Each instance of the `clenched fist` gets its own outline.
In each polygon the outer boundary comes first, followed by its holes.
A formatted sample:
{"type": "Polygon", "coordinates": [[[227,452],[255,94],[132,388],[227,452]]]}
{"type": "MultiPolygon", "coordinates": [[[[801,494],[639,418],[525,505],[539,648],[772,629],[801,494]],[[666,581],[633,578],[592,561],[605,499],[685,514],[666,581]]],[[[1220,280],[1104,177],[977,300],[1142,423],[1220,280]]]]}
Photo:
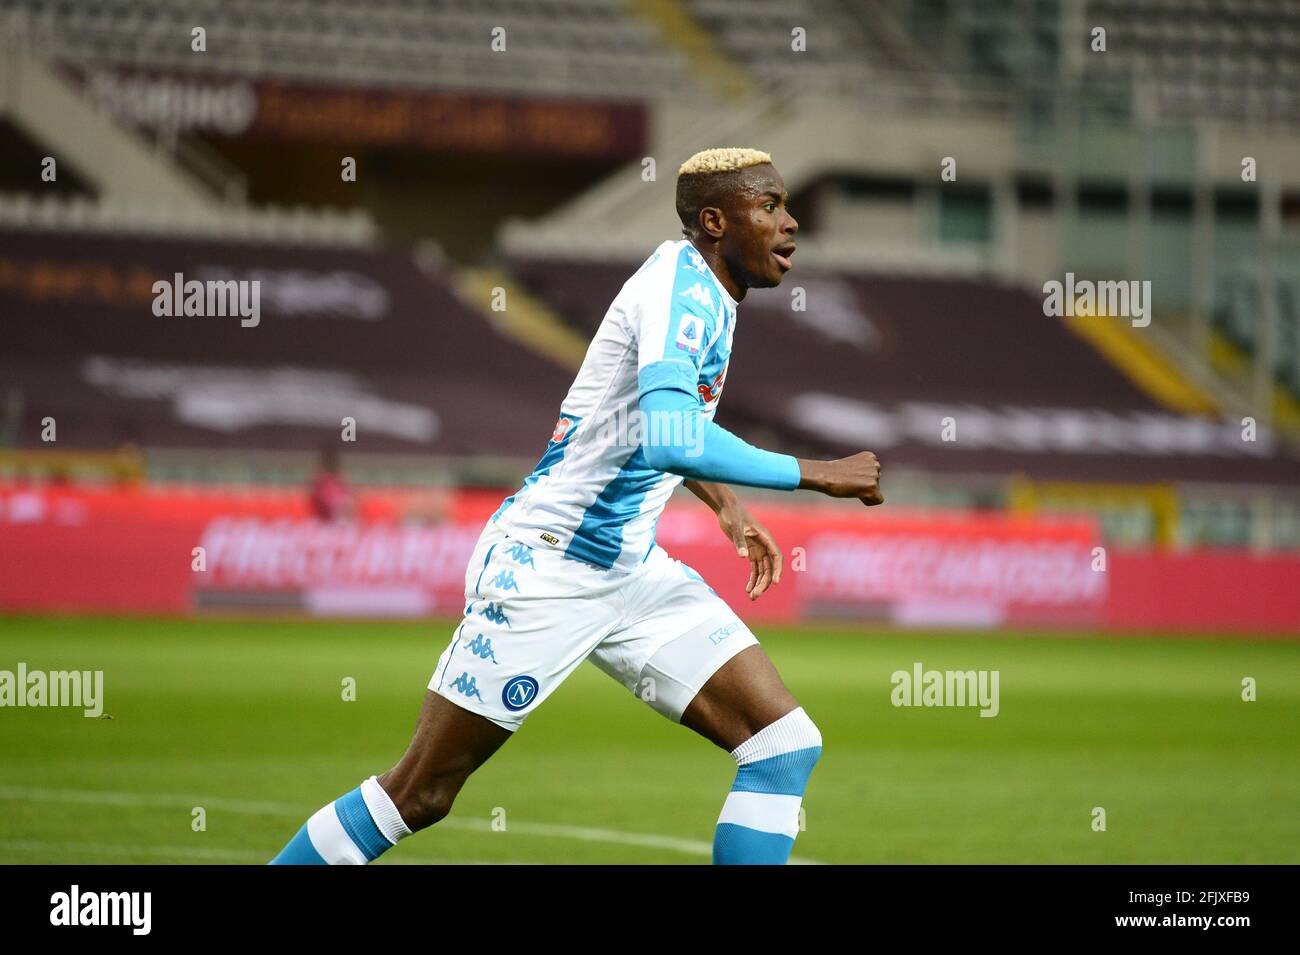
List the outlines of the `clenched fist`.
{"type": "Polygon", "coordinates": [[[869,506],[884,503],[884,497],[879,485],[881,468],[875,453],[864,451],[846,458],[829,461],[798,460],[801,473],[800,487],[817,491],[832,497],[857,497],[869,506]]]}

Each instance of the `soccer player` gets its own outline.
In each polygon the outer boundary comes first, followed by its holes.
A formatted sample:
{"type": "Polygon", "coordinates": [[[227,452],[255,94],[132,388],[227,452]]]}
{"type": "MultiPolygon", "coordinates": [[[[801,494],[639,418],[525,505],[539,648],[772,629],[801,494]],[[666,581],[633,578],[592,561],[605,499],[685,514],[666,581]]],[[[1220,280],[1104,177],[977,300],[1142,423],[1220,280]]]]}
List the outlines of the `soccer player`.
{"type": "Polygon", "coordinates": [[[785,864],[792,850],[804,788],[823,747],[819,729],[784,684],[751,631],[699,576],[654,543],[655,522],[680,482],[716,512],[721,528],[750,567],[747,593],[753,601],[782,578],[782,554],[768,529],[752,517],[728,485],[813,491],[880,504],[879,463],[870,451],[834,461],[803,460],[754,447],[712,422],[728,371],[738,305],[750,288],[776,287],[791,268],[798,224],[787,210],[784,183],[767,154],[753,149],[723,148],[700,151],[680,166],[675,201],[685,238],[663,242],[624,285],[608,310],[565,400],[546,451],[523,485],[487,522],[466,570],[464,619],[437,662],[410,745],[396,766],[318,810],[273,861],[282,864],[365,864],[408,835],[444,819],[464,782],[586,658],[650,705],[730,753],[739,768],[715,829],[713,862],[785,864]]]}

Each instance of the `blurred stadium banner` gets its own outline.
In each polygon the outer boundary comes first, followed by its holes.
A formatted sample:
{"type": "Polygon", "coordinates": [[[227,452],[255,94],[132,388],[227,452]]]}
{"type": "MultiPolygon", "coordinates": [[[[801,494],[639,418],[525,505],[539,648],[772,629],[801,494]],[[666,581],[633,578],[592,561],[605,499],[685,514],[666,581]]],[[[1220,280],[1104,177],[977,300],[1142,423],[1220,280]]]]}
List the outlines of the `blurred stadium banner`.
{"type": "Polygon", "coordinates": [[[398,146],[432,151],[498,155],[539,155],[622,161],[644,154],[648,109],[642,102],[491,94],[481,91],[416,90],[379,87],[366,88],[233,76],[216,76],[104,68],[87,71],[64,66],[64,73],[84,85],[92,101],[124,126],[213,137],[359,146],[398,146]]]}
{"type": "MultiPolygon", "coordinates": [[[[838,506],[768,506],[754,509],[787,547],[784,582],[751,606],[743,593],[747,570],[718,532],[713,515],[701,509],[666,513],[657,539],[755,620],[781,622],[836,618],[877,620],[916,627],[1052,626],[1293,633],[1300,618],[1300,557],[1204,552],[1182,555],[1153,552],[1105,552],[1097,548],[1098,528],[1091,518],[1054,519],[923,511],[876,515],[838,506]],[[1206,587],[1206,581],[1232,581],[1232,586],[1206,587]]],[[[49,487],[0,489],[0,603],[2,612],[112,612],[174,614],[219,611],[365,616],[456,615],[461,607],[468,557],[485,521],[500,502],[495,492],[445,492],[434,521],[407,519],[426,511],[428,492],[367,492],[360,497],[360,521],[329,523],[310,517],[305,498],[298,492],[99,490],[49,487]],[[80,571],[71,577],[63,571],[74,560],[80,571]]]]}

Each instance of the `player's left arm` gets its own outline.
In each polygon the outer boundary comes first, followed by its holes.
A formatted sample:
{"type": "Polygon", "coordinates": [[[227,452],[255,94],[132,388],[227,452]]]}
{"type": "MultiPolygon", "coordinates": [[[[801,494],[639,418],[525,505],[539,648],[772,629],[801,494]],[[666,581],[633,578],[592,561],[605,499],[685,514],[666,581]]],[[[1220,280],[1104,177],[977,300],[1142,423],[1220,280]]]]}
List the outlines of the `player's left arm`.
{"type": "Polygon", "coordinates": [[[780,582],[784,558],[770,531],[752,515],[731,488],[724,484],[687,479],[684,484],[694,495],[708,505],[717,515],[721,528],[735,546],[738,555],[750,562],[750,577],[745,589],[751,600],[756,600],[772,584],[780,582]]]}

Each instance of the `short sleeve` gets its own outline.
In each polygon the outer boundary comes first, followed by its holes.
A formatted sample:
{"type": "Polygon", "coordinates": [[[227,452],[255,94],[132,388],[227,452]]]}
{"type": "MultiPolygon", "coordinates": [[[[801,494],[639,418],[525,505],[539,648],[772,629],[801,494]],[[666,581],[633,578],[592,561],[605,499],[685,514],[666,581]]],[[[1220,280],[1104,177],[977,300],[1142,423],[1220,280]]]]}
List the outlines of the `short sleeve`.
{"type": "Polygon", "coordinates": [[[710,276],[699,271],[708,267],[693,249],[683,248],[674,270],[671,290],[667,299],[657,296],[643,304],[638,325],[638,391],[641,395],[659,388],[675,388],[695,396],[699,373],[707,346],[713,339],[720,307],[719,294],[710,276]]]}

